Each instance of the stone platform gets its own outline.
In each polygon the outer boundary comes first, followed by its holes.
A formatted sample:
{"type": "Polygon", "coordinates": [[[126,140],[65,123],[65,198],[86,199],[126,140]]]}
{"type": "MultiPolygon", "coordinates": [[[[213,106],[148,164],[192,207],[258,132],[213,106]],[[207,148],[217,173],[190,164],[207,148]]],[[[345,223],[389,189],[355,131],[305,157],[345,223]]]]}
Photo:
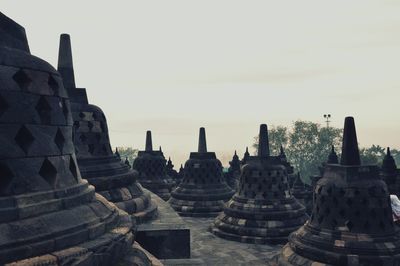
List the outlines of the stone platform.
{"type": "Polygon", "coordinates": [[[186,262],[182,260],[180,264],[178,261],[162,261],[164,265],[168,266],[177,265],[227,265],[231,266],[242,265],[262,265],[271,266],[276,265],[275,258],[279,253],[283,245],[267,245],[249,244],[226,240],[217,237],[210,232],[210,227],[214,220],[214,218],[201,218],[183,217],[183,219],[190,229],[191,235],[192,257],[192,262],[186,262]]]}
{"type": "Polygon", "coordinates": [[[149,191],[144,189],[145,193],[150,193],[152,198],[156,203],[158,207],[158,217],[148,222],[138,225],[136,238],[135,240],[145,249],[159,259],[190,259],[190,231],[188,227],[179,215],[170,207],[168,203],[163,200],[155,194],[149,191]]]}

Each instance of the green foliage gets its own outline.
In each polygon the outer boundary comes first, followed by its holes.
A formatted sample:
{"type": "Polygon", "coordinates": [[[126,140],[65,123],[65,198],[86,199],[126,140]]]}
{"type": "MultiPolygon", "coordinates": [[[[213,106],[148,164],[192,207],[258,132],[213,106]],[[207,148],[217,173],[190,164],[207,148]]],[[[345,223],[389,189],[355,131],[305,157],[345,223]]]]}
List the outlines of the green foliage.
{"type": "MultiPolygon", "coordinates": [[[[285,152],[289,161],[295,168],[295,170],[300,172],[304,181],[309,182],[309,177],[318,173],[318,168],[322,163],[326,162],[332,145],[336,147],[336,152],[340,158],[342,135],[342,129],[331,127],[323,127],[317,123],[299,120],[294,122],[291,128],[280,126],[273,126],[269,128],[270,151],[272,155],[279,155],[281,145],[285,148],[285,152]]],[[[370,164],[381,165],[384,157],[386,153],[386,149],[378,145],[373,145],[370,147],[364,148],[360,148],[360,156],[363,164],[370,164]]],[[[400,166],[400,150],[395,149],[391,149],[391,153],[395,160],[397,165],[400,166]]],[[[253,145],[257,154],[258,142],[258,137],[255,137],[255,142],[253,145]]]]}
{"type": "Polygon", "coordinates": [[[378,145],[372,145],[371,147],[367,148],[361,148],[360,151],[360,157],[363,164],[378,165],[380,165],[386,153],[386,149],[378,145]]]}
{"type": "Polygon", "coordinates": [[[125,160],[127,157],[129,161],[132,166],[132,163],[137,156],[138,152],[138,150],[131,147],[117,147],[119,153],[122,161],[126,161],[125,160]]]}
{"type": "MultiPolygon", "coordinates": [[[[341,139],[342,129],[330,127],[322,127],[320,124],[308,121],[303,121],[299,120],[294,122],[290,129],[281,126],[271,127],[269,130],[270,150],[272,155],[278,155],[281,145],[283,146],[289,161],[302,176],[304,181],[308,182],[311,175],[318,173],[318,167],[327,160],[332,144],[336,147],[341,146],[341,139]]],[[[257,149],[258,138],[256,138],[254,146],[257,149]]]]}

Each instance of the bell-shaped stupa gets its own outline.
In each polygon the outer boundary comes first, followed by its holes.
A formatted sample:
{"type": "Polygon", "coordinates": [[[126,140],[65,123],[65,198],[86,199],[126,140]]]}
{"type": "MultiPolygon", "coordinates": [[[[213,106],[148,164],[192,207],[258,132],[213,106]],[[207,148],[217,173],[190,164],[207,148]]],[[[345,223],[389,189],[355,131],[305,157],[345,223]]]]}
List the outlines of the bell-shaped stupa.
{"type": "Polygon", "coordinates": [[[314,192],[314,204],[311,217],[300,229],[290,235],[289,242],[283,249],[279,261],[279,265],[395,265],[400,265],[400,237],[399,230],[393,223],[391,203],[387,187],[385,183],[379,176],[378,166],[361,165],[354,120],[351,116],[345,119],[342,152],[340,164],[327,164],[322,178],[317,182],[314,192]]]}
{"type": "Polygon", "coordinates": [[[291,192],[296,199],[298,199],[301,204],[306,207],[307,214],[311,214],[313,202],[313,192],[312,187],[305,183],[302,179],[300,173],[297,173],[295,179],[291,188],[291,192]]]}
{"type": "Polygon", "coordinates": [[[141,186],[137,181],[137,172],[131,170],[126,159],[125,163],[121,160],[119,153],[114,154],[111,148],[106,118],[102,110],[98,107],[88,103],[86,89],[76,88],[75,83],[71,45],[70,36],[66,34],[62,34],[60,38],[60,43],[58,69],[63,79],[64,86],[67,90],[70,97],[72,114],[74,125],[73,129],[74,143],[79,167],[83,178],[87,179],[89,183],[95,186],[96,191],[110,201],[114,203],[120,208],[131,214],[140,222],[153,218],[157,213],[157,206],[151,199],[150,195],[142,190],[141,186]]]}
{"type": "Polygon", "coordinates": [[[397,169],[396,163],[392,155],[391,154],[390,148],[388,146],[387,151],[382,163],[380,175],[386,183],[388,187],[389,193],[395,195],[400,196],[400,173],[399,169],[397,169]]]}
{"type": "Polygon", "coordinates": [[[242,167],[239,187],[236,194],[232,198],[226,205],[223,211],[215,220],[211,231],[218,236],[230,240],[242,242],[262,244],[269,243],[285,243],[289,234],[299,228],[307,219],[304,206],[302,205],[291,195],[288,180],[287,169],[282,163],[279,156],[270,156],[267,125],[263,124],[260,128],[258,154],[257,156],[250,156],[242,167]]]}
{"type": "Polygon", "coordinates": [[[171,189],[174,184],[171,178],[167,175],[166,166],[166,160],[161,149],[157,150],[153,150],[152,139],[151,131],[147,131],[146,135],[146,139],[145,150],[139,152],[133,163],[133,169],[139,172],[139,180],[144,187],[149,190],[156,194],[161,198],[166,201],[170,198],[170,193],[171,189]]]}
{"type": "Polygon", "coordinates": [[[234,192],[226,182],[222,172],[222,164],[216,157],[215,153],[207,151],[205,128],[200,128],[198,152],[191,152],[189,160],[186,161],[184,168],[184,177],[180,184],[171,193],[170,205],[182,216],[212,217],[217,215],[222,210],[225,203],[230,199],[234,192]]]}
{"type": "Polygon", "coordinates": [[[229,166],[228,170],[225,174],[225,177],[228,184],[232,189],[236,190],[238,186],[239,182],[241,165],[241,162],[238,156],[236,150],[231,161],[229,161],[229,166]]]}
{"type": "Polygon", "coordinates": [[[60,74],[46,62],[30,54],[25,29],[0,12],[0,200],[0,264],[23,265],[114,265],[130,247],[133,241],[132,224],[131,217],[101,196],[95,193],[94,187],[81,177],[75,154],[72,137],[73,123],[68,95],[63,85],[60,74]]]}

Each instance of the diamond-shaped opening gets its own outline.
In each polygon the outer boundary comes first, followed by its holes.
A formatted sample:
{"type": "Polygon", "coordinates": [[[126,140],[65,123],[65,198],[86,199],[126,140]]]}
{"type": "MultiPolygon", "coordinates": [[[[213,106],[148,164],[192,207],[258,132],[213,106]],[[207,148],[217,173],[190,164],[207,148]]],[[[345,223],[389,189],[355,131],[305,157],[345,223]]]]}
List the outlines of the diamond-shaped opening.
{"type": "Polygon", "coordinates": [[[50,124],[51,120],[51,111],[52,109],[46,98],[43,96],[41,96],[35,108],[37,111],[40,117],[42,123],[46,124],[50,124]]]}
{"type": "Polygon", "coordinates": [[[18,84],[21,89],[25,91],[28,90],[29,87],[32,81],[28,75],[26,74],[24,70],[21,69],[13,75],[13,77],[14,81],[18,84]]]}
{"type": "Polygon", "coordinates": [[[88,146],[88,150],[90,154],[93,154],[95,149],[95,146],[93,144],[89,144],[88,146]]]}
{"type": "Polygon", "coordinates": [[[83,135],[80,135],[80,138],[81,142],[86,142],[87,138],[85,134],[81,134],[83,135]]]}
{"type": "Polygon", "coordinates": [[[82,112],[81,113],[80,111],[79,116],[82,120],[85,116],[86,115],[82,112]]]}
{"type": "Polygon", "coordinates": [[[0,116],[4,114],[3,113],[9,108],[9,106],[7,102],[1,94],[0,96],[0,116]]]}
{"type": "Polygon", "coordinates": [[[15,135],[15,140],[17,144],[25,153],[26,154],[28,153],[29,149],[34,141],[34,138],[30,131],[24,126],[22,126],[17,133],[16,137],[15,135]]]}
{"type": "Polygon", "coordinates": [[[14,176],[14,175],[9,167],[4,163],[0,162],[0,195],[4,193],[11,182],[14,176]]]}
{"type": "Polygon", "coordinates": [[[78,176],[76,164],[72,156],[70,156],[70,158],[69,169],[71,173],[78,182],[78,176]]]}
{"type": "Polygon", "coordinates": [[[88,124],[89,131],[91,131],[94,126],[92,122],[89,121],[88,124]]]}
{"type": "Polygon", "coordinates": [[[75,129],[79,129],[80,125],[80,122],[78,121],[74,121],[73,126],[74,124],[75,129]]]}
{"type": "Polygon", "coordinates": [[[51,88],[54,94],[55,95],[59,95],[59,85],[57,81],[56,81],[52,75],[49,75],[48,82],[49,87],[51,88]]]}
{"type": "Polygon", "coordinates": [[[353,231],[351,230],[355,227],[354,226],[353,222],[349,221],[346,221],[345,223],[346,227],[350,230],[348,231],[353,231]]]}
{"type": "Polygon", "coordinates": [[[47,159],[45,159],[39,171],[40,176],[42,176],[49,185],[53,188],[55,188],[56,183],[57,179],[57,170],[51,162],[47,159]]]}
{"type": "Polygon", "coordinates": [[[58,129],[54,140],[56,144],[60,151],[61,153],[63,150],[64,145],[65,143],[65,138],[61,130],[59,129],[58,129]]]}

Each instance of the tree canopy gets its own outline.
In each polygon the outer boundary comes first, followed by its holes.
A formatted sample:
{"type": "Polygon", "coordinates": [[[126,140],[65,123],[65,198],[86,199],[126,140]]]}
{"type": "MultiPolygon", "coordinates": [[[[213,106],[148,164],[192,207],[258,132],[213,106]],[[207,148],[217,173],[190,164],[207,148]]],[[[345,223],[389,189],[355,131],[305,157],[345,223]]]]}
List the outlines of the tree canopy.
{"type": "MultiPolygon", "coordinates": [[[[289,161],[299,173],[300,172],[304,181],[309,182],[309,176],[319,173],[318,170],[322,163],[326,162],[333,144],[339,157],[341,152],[342,128],[326,127],[314,122],[298,120],[294,122],[290,128],[278,125],[269,128],[270,151],[272,155],[278,155],[280,151],[280,146],[282,145],[289,161]]],[[[386,149],[378,145],[373,145],[370,147],[364,148],[360,148],[360,154],[363,164],[376,164],[380,165],[386,153],[386,149]]],[[[400,151],[391,148],[391,154],[395,159],[398,166],[400,162],[400,151]]],[[[258,137],[256,137],[254,147],[257,152],[258,142],[258,137]]]]}

